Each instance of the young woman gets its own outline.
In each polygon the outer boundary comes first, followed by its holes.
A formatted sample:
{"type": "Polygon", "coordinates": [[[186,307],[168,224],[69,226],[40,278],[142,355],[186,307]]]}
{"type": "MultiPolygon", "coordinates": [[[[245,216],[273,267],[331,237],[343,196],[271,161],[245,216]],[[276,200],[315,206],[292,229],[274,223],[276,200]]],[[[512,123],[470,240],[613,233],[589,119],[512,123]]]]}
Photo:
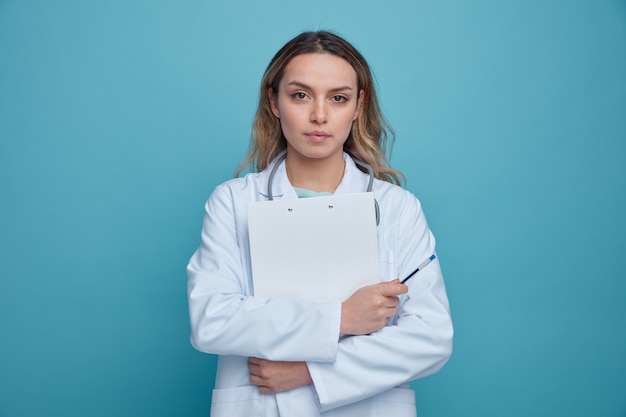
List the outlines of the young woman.
{"type": "Polygon", "coordinates": [[[379,108],[371,73],[365,59],[352,45],[334,34],[323,32],[304,32],[286,44],[272,59],[263,77],[249,154],[241,166],[256,172],[228,181],[215,189],[206,204],[201,244],[188,265],[188,293],[193,346],[200,351],[219,355],[211,416],[390,416],[416,416],[415,400],[409,382],[438,371],[450,357],[453,333],[447,297],[437,258],[404,285],[396,279],[405,276],[435,252],[435,240],[427,225],[420,203],[412,194],[398,186],[402,174],[388,166],[385,151],[388,128],[379,108]],[[258,299],[253,296],[246,208],[248,202],[267,200],[270,191],[274,199],[291,199],[321,195],[365,192],[371,179],[361,161],[370,166],[374,177],[372,188],[381,213],[377,227],[381,283],[363,287],[340,303],[321,303],[293,298],[258,299]]]}

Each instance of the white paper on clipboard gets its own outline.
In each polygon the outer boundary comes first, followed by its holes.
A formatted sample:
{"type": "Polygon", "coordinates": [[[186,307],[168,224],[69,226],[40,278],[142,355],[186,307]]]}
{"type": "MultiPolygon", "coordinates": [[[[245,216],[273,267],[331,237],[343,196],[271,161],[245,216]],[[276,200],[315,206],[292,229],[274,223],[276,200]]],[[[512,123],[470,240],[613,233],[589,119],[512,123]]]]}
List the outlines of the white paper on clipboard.
{"type": "Polygon", "coordinates": [[[248,219],[252,272],[255,296],[263,298],[286,296],[304,298],[321,302],[343,301],[360,287],[379,282],[379,265],[374,197],[372,192],[286,200],[278,200],[248,203],[248,219]]]}

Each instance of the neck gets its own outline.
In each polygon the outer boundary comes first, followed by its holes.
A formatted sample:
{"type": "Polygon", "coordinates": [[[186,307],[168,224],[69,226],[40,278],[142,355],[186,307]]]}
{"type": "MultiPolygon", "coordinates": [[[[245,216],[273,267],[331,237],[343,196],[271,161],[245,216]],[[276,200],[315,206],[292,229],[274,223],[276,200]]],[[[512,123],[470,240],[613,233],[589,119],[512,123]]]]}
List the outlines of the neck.
{"type": "Polygon", "coordinates": [[[333,193],[340,184],[344,174],[345,164],[342,153],[339,153],[329,158],[319,159],[315,159],[303,157],[295,152],[288,152],[285,165],[288,178],[292,186],[310,190],[317,192],[329,192],[333,193]]]}

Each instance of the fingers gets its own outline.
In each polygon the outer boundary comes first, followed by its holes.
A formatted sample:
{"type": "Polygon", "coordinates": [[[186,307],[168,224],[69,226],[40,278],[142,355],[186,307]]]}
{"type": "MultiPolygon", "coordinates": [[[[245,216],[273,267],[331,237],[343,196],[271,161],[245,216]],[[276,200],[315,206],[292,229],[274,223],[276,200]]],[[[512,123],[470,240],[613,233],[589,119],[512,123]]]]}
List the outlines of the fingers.
{"type": "Polygon", "coordinates": [[[264,377],[263,372],[263,364],[264,360],[259,358],[253,357],[249,357],[248,360],[248,367],[249,371],[251,374],[260,378],[264,377]]]}
{"type": "Polygon", "coordinates": [[[263,373],[263,370],[261,366],[263,360],[258,358],[252,357],[248,357],[248,369],[250,373],[249,380],[251,384],[258,386],[260,391],[266,389],[266,377],[263,373]]]}
{"type": "Polygon", "coordinates": [[[404,294],[408,292],[408,286],[404,284],[400,284],[398,279],[389,282],[385,282],[378,284],[378,288],[380,293],[384,296],[398,296],[404,294]]]}
{"type": "Polygon", "coordinates": [[[386,297],[385,300],[385,307],[388,309],[393,308],[397,308],[400,303],[400,301],[398,297],[392,296],[394,297],[386,297]]]}
{"type": "Polygon", "coordinates": [[[286,391],[305,385],[312,383],[306,362],[273,361],[251,357],[248,360],[248,366],[250,373],[249,379],[250,383],[256,386],[261,393],[272,393],[286,391]]]}
{"type": "Polygon", "coordinates": [[[408,287],[397,280],[389,282],[383,282],[363,287],[354,292],[351,296],[342,303],[342,310],[340,330],[341,334],[349,334],[354,335],[365,334],[369,334],[378,330],[387,324],[389,319],[398,314],[398,309],[400,302],[399,295],[408,292],[408,287]]]}
{"type": "Polygon", "coordinates": [[[400,303],[399,295],[404,294],[408,292],[408,286],[399,283],[399,279],[394,279],[396,280],[381,283],[379,290],[381,295],[385,296],[385,301],[384,301],[386,309],[385,314],[387,320],[396,315],[398,311],[398,307],[400,303]]]}

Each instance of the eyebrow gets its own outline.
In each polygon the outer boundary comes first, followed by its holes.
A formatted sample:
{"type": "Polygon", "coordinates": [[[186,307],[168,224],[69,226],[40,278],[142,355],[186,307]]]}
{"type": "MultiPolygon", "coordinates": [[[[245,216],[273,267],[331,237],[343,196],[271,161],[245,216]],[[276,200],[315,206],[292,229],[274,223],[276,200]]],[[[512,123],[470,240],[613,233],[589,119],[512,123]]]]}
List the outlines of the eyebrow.
{"type": "MultiPolygon", "coordinates": [[[[313,89],[309,86],[301,82],[297,81],[292,81],[287,84],[287,86],[294,86],[310,90],[312,90],[313,89]]],[[[331,89],[330,92],[336,92],[348,90],[352,91],[353,89],[351,86],[347,85],[346,86],[342,86],[331,89]]]]}

